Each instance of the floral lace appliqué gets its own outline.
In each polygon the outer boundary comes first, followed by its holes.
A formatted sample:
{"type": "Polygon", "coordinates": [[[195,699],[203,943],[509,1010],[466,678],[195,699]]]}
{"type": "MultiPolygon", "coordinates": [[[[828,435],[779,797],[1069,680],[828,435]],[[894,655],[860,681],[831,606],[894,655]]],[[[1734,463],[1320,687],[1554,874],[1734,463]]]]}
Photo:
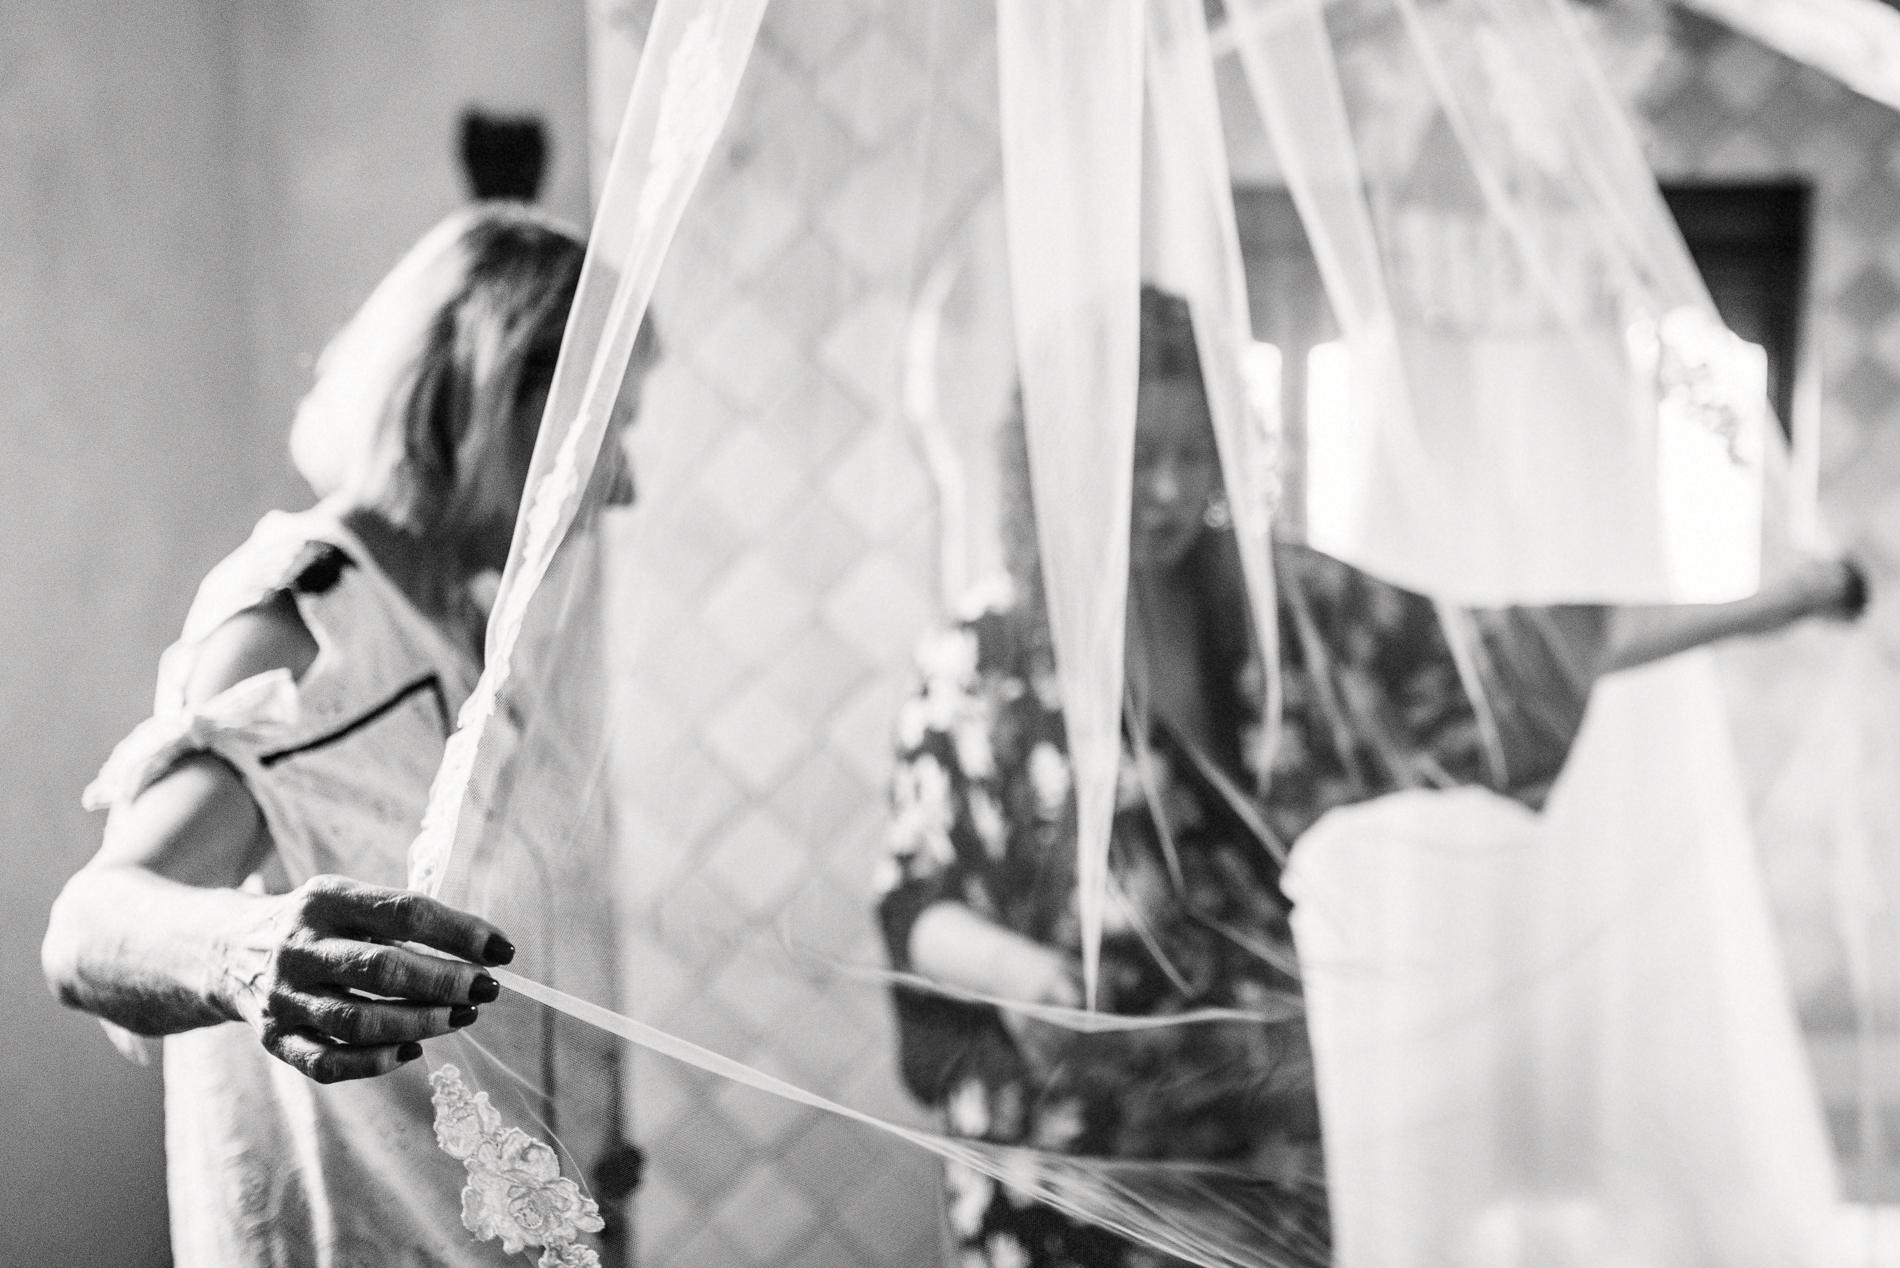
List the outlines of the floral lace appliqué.
{"type": "Polygon", "coordinates": [[[689,24],[669,59],[656,128],[649,155],[649,170],[638,210],[638,222],[644,232],[651,229],[678,184],[711,147],[723,125],[729,85],[720,57],[711,14],[701,14],[689,24]]]}
{"type": "Polygon", "coordinates": [[[575,1183],[561,1175],[558,1157],[548,1145],[503,1122],[486,1093],[471,1093],[456,1066],[446,1064],[430,1075],[437,1142],[444,1151],[464,1164],[469,1176],[462,1195],[464,1226],[482,1240],[500,1239],[507,1254],[519,1253],[531,1246],[542,1247],[537,1268],[601,1268],[597,1252],[577,1240],[583,1233],[598,1232],[605,1226],[596,1203],[582,1194],[575,1183]]]}

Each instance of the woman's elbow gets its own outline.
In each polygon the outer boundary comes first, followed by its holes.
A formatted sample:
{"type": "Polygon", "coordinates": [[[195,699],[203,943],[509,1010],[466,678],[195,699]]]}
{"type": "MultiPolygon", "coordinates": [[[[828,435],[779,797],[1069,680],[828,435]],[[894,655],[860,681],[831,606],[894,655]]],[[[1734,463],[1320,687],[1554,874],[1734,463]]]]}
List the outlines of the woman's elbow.
{"type": "Polygon", "coordinates": [[[52,905],[40,952],[41,968],[49,991],[65,1006],[75,1008],[84,1007],[81,985],[81,966],[83,962],[84,924],[75,909],[79,904],[73,891],[84,885],[87,874],[83,872],[71,879],[52,905]]]}

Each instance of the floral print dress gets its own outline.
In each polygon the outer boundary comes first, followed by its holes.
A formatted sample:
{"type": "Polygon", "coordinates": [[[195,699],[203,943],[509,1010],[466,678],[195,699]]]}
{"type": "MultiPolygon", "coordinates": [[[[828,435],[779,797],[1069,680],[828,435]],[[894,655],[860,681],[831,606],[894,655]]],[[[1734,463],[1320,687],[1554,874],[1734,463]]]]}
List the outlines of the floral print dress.
{"type": "MultiPolygon", "coordinates": [[[[1307,1182],[1261,1186],[1251,1221],[1307,1252],[1288,1259],[1326,1263],[1327,1235],[1316,1096],[1284,898],[1264,834],[1290,844],[1327,809],[1407,787],[1484,783],[1534,800],[1568,750],[1585,694],[1548,625],[1516,612],[1481,614],[1472,647],[1498,707],[1482,717],[1470,700],[1434,605],[1313,551],[1280,546],[1283,729],[1270,751],[1262,718],[1265,675],[1245,644],[1210,667],[1217,740],[1198,753],[1166,728],[1124,735],[1097,1006],[1108,1013],[1154,1016],[1205,1008],[1241,1009],[1261,1020],[1080,1035],[1031,1021],[1005,1026],[997,1010],[902,985],[895,990],[903,1070],[909,1086],[961,1136],[1103,1158],[1219,1161],[1307,1182]],[[1508,770],[1486,757],[1485,727],[1507,744],[1508,770]]],[[[907,972],[910,929],[925,908],[949,900],[1028,938],[1079,955],[1072,784],[1061,706],[1041,615],[1004,600],[924,642],[918,689],[902,708],[879,912],[893,966],[907,972]]],[[[953,1165],[946,1180],[959,1268],[1121,1268],[1171,1261],[953,1165]]]]}

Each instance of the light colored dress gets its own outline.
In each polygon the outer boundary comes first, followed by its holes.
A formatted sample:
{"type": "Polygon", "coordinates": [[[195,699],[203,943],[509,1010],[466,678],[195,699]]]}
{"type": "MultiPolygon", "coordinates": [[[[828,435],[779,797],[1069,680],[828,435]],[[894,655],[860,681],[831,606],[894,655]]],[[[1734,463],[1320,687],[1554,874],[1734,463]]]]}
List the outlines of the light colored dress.
{"type": "MultiPolygon", "coordinates": [[[[477,677],[478,666],[414,608],[328,509],[266,515],[247,542],[208,574],[179,638],[161,660],[154,716],[120,744],[86,798],[96,808],[126,801],[190,752],[211,752],[234,767],[261,809],[276,847],[273,859],[246,886],[278,891],[325,873],[398,888],[449,730],[477,677]],[[227,620],[278,593],[291,595],[319,650],[301,681],[280,669],[240,682],[193,710],[184,691],[203,640],[227,620]]],[[[358,1265],[488,1265],[523,1261],[469,1235],[461,1220],[465,1167],[436,1146],[428,1071],[446,1057],[481,1074],[499,1109],[531,1129],[544,1124],[569,1149],[568,1171],[584,1184],[619,1149],[616,1055],[610,1041],[510,995],[488,1006],[472,1031],[429,1042],[428,1056],[383,1077],[322,1087],[267,1054],[248,1026],[230,1022],[164,1040],[168,1169],[174,1257],[180,1268],[354,1268],[358,1265]]],[[[612,989],[611,927],[605,888],[581,886],[563,896],[573,934],[562,948],[563,985],[597,996],[612,989]]]]}

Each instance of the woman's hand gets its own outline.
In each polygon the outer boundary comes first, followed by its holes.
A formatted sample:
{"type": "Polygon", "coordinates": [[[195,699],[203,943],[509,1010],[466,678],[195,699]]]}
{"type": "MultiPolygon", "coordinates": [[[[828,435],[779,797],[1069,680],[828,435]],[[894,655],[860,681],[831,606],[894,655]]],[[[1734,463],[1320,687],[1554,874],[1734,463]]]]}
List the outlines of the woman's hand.
{"type": "MultiPolygon", "coordinates": [[[[1069,954],[1002,927],[960,903],[945,901],[926,908],[913,927],[909,946],[913,968],[932,980],[988,999],[1034,1006],[1078,1008],[1084,1003],[1078,964],[1069,954]]],[[[1017,1045],[1033,1063],[1049,1065],[1071,1032],[1004,1006],[997,1010],[1017,1045]]]]}
{"type": "Polygon", "coordinates": [[[507,963],[515,949],[493,925],[416,893],[369,885],[338,876],[319,876],[288,893],[258,900],[254,916],[221,948],[213,992],[222,1012],[251,1024],[268,1052],[319,1083],[381,1075],[421,1055],[421,1041],[467,1026],[478,1018],[477,1006],[497,998],[500,985],[475,965],[507,963]],[[449,960],[401,945],[409,942],[459,958],[449,960]]]}

